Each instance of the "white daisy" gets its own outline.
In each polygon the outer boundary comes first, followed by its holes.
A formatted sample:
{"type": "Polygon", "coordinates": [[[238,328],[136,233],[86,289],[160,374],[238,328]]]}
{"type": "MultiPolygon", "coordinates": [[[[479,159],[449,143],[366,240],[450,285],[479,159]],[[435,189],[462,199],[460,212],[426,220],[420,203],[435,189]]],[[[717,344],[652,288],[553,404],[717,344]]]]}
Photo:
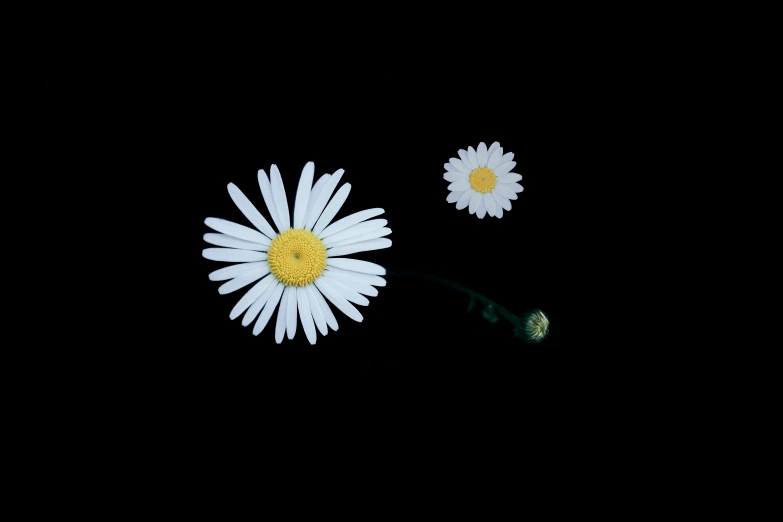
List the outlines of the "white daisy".
{"type": "Polygon", "coordinates": [[[458,151],[460,159],[451,158],[449,163],[443,164],[446,171],[443,178],[452,183],[447,187],[450,192],[446,199],[450,203],[455,203],[458,210],[469,207],[469,213],[475,213],[481,219],[487,214],[502,219],[503,210],[511,211],[511,200],[517,200],[517,193],[523,192],[523,187],[517,183],[523,176],[510,171],[517,165],[513,160],[513,153],[503,154],[503,150],[496,141],[488,149],[483,141],[476,150],[471,147],[466,151],[462,149],[458,151]]]}
{"type": "Polygon", "coordinates": [[[258,281],[239,301],[230,313],[231,320],[245,313],[242,323],[245,327],[257,318],[252,334],[257,335],[264,329],[279,302],[275,336],[276,343],[281,343],[286,331],[289,339],[295,336],[298,316],[310,344],[316,343],[316,326],[323,336],[328,334],[327,325],[336,331],[339,325],[326,300],[352,319],[361,322],[364,317],[351,303],[364,306],[370,304],[366,296],[378,296],[377,287],[385,286],[385,268],[373,263],[341,257],[354,253],[391,247],[391,240],[383,237],[391,233],[386,219],[370,219],[383,213],[384,209],[376,208],[358,212],[332,223],[333,219],[347,198],[351,185],[346,183],[331,197],[344,172],[341,168],[333,174],[324,174],[313,185],[314,163],[309,161],[302,171],[295,199],[292,224],[282,179],[276,165],[271,166],[271,183],[264,170],[258,170],[258,179],[264,202],[279,233],[273,228],[235,184],[228,184],[229,194],[239,209],[256,229],[217,218],[207,218],[205,224],[221,234],[206,233],[203,240],[222,248],[203,249],[203,256],[211,260],[237,263],[210,273],[209,279],[215,281],[229,280],[218,288],[219,294],[227,294],[258,281]]]}

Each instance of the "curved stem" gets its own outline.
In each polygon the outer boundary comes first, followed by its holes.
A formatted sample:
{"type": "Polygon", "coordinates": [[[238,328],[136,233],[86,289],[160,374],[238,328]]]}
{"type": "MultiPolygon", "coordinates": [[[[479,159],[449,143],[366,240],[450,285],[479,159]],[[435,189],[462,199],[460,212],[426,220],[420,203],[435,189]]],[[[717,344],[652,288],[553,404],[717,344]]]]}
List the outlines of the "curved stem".
{"type": "Polygon", "coordinates": [[[414,277],[432,281],[453,288],[466,294],[480,301],[487,306],[491,306],[502,316],[510,322],[516,327],[523,327],[523,320],[494,301],[479,293],[469,289],[455,282],[440,277],[414,272],[409,272],[391,271],[387,270],[387,275],[396,276],[401,276],[414,277]]]}

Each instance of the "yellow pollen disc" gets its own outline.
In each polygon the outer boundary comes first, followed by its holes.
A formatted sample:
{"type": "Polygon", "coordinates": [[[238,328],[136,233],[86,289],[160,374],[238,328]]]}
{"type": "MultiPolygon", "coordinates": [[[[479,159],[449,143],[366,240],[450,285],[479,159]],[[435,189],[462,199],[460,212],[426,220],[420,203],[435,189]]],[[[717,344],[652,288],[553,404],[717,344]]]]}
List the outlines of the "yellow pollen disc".
{"type": "Polygon", "coordinates": [[[469,176],[469,181],[470,185],[476,192],[483,193],[491,192],[495,188],[497,181],[497,177],[493,171],[486,167],[480,167],[472,171],[469,176]]]}
{"type": "Polygon", "coordinates": [[[279,281],[288,286],[306,286],[310,284],[324,271],[326,264],[326,248],[322,241],[311,232],[303,229],[289,229],[276,237],[272,242],[267,253],[267,261],[271,272],[279,281]]]}

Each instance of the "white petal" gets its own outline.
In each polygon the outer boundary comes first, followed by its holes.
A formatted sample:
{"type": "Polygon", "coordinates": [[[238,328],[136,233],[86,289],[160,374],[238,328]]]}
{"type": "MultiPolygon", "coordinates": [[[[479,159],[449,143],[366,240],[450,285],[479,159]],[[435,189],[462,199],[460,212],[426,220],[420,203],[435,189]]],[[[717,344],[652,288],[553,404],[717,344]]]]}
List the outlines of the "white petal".
{"type": "Polygon", "coordinates": [[[522,180],[522,175],[515,173],[510,173],[498,177],[498,182],[503,183],[513,183],[522,180]]]}
{"type": "Polygon", "coordinates": [[[297,305],[299,313],[299,317],[307,338],[311,345],[315,345],[317,336],[313,319],[310,309],[308,295],[305,288],[301,287],[296,288],[297,301],[297,305]]]}
{"type": "Polygon", "coordinates": [[[257,209],[234,183],[228,183],[228,190],[231,198],[240,210],[250,222],[264,234],[271,238],[275,237],[276,234],[270,225],[257,209]]]}
{"type": "Polygon", "coordinates": [[[449,172],[460,172],[450,163],[445,163],[444,166],[445,170],[449,172]]]}
{"type": "MultiPolygon", "coordinates": [[[[350,245],[356,243],[386,236],[393,232],[388,227],[382,227],[377,229],[366,232],[357,236],[351,237],[338,242],[333,243],[327,246],[327,248],[333,248],[350,245]]],[[[329,253],[327,250],[327,256],[329,253]]]]}
{"type": "Polygon", "coordinates": [[[485,193],[483,196],[483,202],[488,214],[493,217],[495,214],[496,203],[491,193],[485,193]]]}
{"type": "Polygon", "coordinates": [[[494,151],[496,149],[501,146],[500,145],[499,142],[496,141],[495,143],[494,141],[488,149],[487,157],[489,158],[494,151]]]}
{"type": "Polygon", "coordinates": [[[289,290],[293,287],[286,286],[283,291],[277,318],[275,330],[275,340],[277,344],[280,344],[283,340],[286,328],[286,316],[288,308],[289,290]]]}
{"type": "Polygon", "coordinates": [[[507,211],[511,211],[511,204],[509,200],[495,191],[492,192],[493,197],[501,208],[505,209],[507,211]]]}
{"type": "Polygon", "coordinates": [[[329,258],[348,255],[360,252],[389,248],[392,244],[391,239],[385,238],[376,238],[347,245],[335,247],[327,250],[327,255],[329,258]]]}
{"type": "Polygon", "coordinates": [[[477,154],[475,150],[471,145],[468,149],[469,166],[473,169],[478,168],[477,154]]]}
{"type": "Polygon", "coordinates": [[[467,175],[457,172],[446,172],[443,176],[444,180],[451,182],[455,182],[469,179],[468,178],[467,175]]]}
{"type": "Polygon", "coordinates": [[[284,185],[279,170],[274,163],[270,168],[272,193],[280,224],[282,227],[281,232],[289,229],[291,224],[289,210],[284,185]]]}
{"type": "Polygon", "coordinates": [[[477,152],[477,162],[480,167],[486,166],[488,157],[488,153],[486,145],[484,142],[481,142],[478,147],[477,152]]]}
{"type": "Polygon", "coordinates": [[[480,195],[482,196],[479,200],[476,210],[476,214],[479,219],[483,219],[485,217],[486,213],[486,208],[484,204],[484,201],[483,194],[480,195]]]}
{"type": "Polygon", "coordinates": [[[342,273],[328,269],[324,272],[323,277],[330,281],[334,280],[356,292],[369,296],[378,296],[378,290],[368,284],[363,283],[342,273]]]}
{"type": "Polygon", "coordinates": [[[369,285],[374,286],[382,287],[386,286],[386,281],[382,278],[378,276],[346,270],[344,269],[330,266],[325,270],[335,274],[339,274],[344,279],[352,280],[369,285]]]}
{"type": "Polygon", "coordinates": [[[312,289],[312,294],[316,299],[318,301],[319,307],[324,316],[326,323],[331,327],[333,331],[337,331],[339,329],[337,321],[334,315],[326,301],[321,293],[316,286],[310,285],[308,288],[312,289]]]}
{"type": "Polygon", "coordinates": [[[224,295],[230,293],[251,283],[263,277],[269,273],[268,265],[266,266],[261,266],[240,275],[220,286],[218,289],[219,294],[224,295]]]}
{"type": "Polygon", "coordinates": [[[514,155],[515,154],[510,152],[503,155],[498,162],[498,165],[503,165],[504,163],[511,162],[513,159],[514,155]]]}
{"type": "Polygon", "coordinates": [[[370,262],[353,259],[337,258],[327,258],[326,263],[327,266],[332,266],[346,270],[351,271],[374,275],[378,275],[382,276],[386,274],[386,270],[381,266],[370,262]]]}
{"type": "Polygon", "coordinates": [[[503,214],[503,208],[498,205],[495,210],[495,217],[500,218],[502,218],[503,214]]]}
{"type": "Polygon", "coordinates": [[[460,159],[454,158],[450,158],[450,163],[455,167],[457,171],[462,173],[464,174],[468,174],[470,173],[472,169],[471,169],[463,163],[460,159]]]}
{"type": "MultiPolygon", "coordinates": [[[[254,285],[237,303],[230,313],[230,319],[232,320],[240,315],[254,303],[275,280],[273,277],[266,277],[254,285]]],[[[248,323],[253,319],[246,321],[248,323]]]]}
{"type": "Polygon", "coordinates": [[[282,231],[282,226],[280,222],[278,213],[275,205],[270,182],[264,170],[261,168],[258,172],[258,178],[259,186],[261,190],[263,198],[272,219],[279,231],[282,231]]]}
{"type": "Polygon", "coordinates": [[[464,192],[465,191],[451,191],[447,197],[447,202],[449,203],[453,203],[457,202],[464,192]]]}
{"type": "Polygon", "coordinates": [[[360,312],[335,290],[331,284],[325,281],[323,277],[319,277],[314,283],[318,289],[322,292],[324,296],[346,315],[358,322],[362,322],[363,318],[360,312]]]}
{"type": "Polygon", "coordinates": [[[459,211],[467,207],[472,196],[475,192],[471,189],[462,193],[457,202],[456,207],[459,211]]]}
{"type": "Polygon", "coordinates": [[[469,208],[469,213],[474,214],[478,210],[480,202],[482,198],[482,194],[477,192],[473,192],[473,194],[470,199],[469,208]]]}
{"type": "Polygon", "coordinates": [[[308,207],[306,212],[307,220],[308,221],[315,203],[316,203],[319,196],[321,192],[330,178],[331,178],[331,174],[324,174],[317,180],[313,186],[308,203],[308,207]]]}
{"type": "Polygon", "coordinates": [[[261,261],[266,259],[266,254],[262,252],[224,248],[207,248],[202,251],[202,255],[207,259],[215,261],[236,262],[240,262],[261,261]]]}
{"type": "Polygon", "coordinates": [[[292,286],[289,286],[286,291],[290,292],[287,304],[286,319],[286,327],[288,339],[293,339],[295,335],[297,327],[297,296],[296,287],[292,286]]]}
{"type": "Polygon", "coordinates": [[[326,207],[316,223],[312,230],[315,235],[319,235],[329,224],[337,213],[345,201],[350,191],[351,186],[348,182],[340,188],[326,207]]]}
{"type": "Polygon", "coordinates": [[[511,183],[513,184],[508,184],[508,188],[509,186],[513,192],[518,193],[522,192],[524,190],[523,186],[522,186],[517,183],[511,183]]]}
{"type": "Polygon", "coordinates": [[[510,161],[512,162],[507,162],[500,165],[495,169],[493,169],[496,176],[500,176],[504,175],[508,173],[516,166],[516,162],[510,161]]]}
{"type": "Polygon", "coordinates": [[[258,231],[245,226],[234,223],[223,219],[215,218],[205,218],[205,224],[211,228],[217,231],[236,238],[251,242],[268,246],[271,244],[271,240],[258,231]]]}
{"type": "Polygon", "coordinates": [[[447,189],[451,191],[464,191],[471,187],[470,182],[466,179],[464,179],[450,184],[447,189]]]}
{"type": "Polygon", "coordinates": [[[384,219],[378,219],[376,220],[371,220],[351,226],[340,232],[329,237],[329,238],[322,240],[325,246],[329,247],[336,243],[349,238],[364,234],[364,233],[384,227],[389,222],[384,219]]]}
{"type": "Polygon", "coordinates": [[[500,164],[500,160],[502,156],[503,152],[502,147],[498,147],[490,155],[488,152],[488,157],[487,168],[493,169],[500,164]]]}
{"type": "Polygon", "coordinates": [[[253,329],[253,335],[258,335],[264,328],[268,322],[282,296],[285,286],[278,281],[271,295],[267,301],[253,329]]]}
{"type": "Polygon", "coordinates": [[[364,296],[340,282],[336,280],[328,278],[324,278],[335,291],[348,301],[361,306],[365,306],[369,305],[369,300],[364,296]]]}
{"type": "Polygon", "coordinates": [[[313,293],[314,287],[313,285],[309,285],[303,288],[307,295],[307,299],[310,311],[315,324],[322,335],[326,336],[328,332],[327,324],[321,307],[316,297],[313,293]]]}
{"type": "MultiPolygon", "coordinates": [[[[243,326],[248,326],[253,321],[277,288],[277,286],[281,284],[278,280],[271,276],[265,278],[254,286],[248,294],[256,289],[260,285],[264,285],[261,294],[257,296],[255,300],[250,303],[250,305],[241,322],[243,326]]],[[[234,312],[232,309],[232,315],[234,312]]],[[[238,304],[236,308],[240,305],[238,304]]]]}
{"type": "Polygon", "coordinates": [[[320,239],[324,239],[345,229],[355,224],[384,213],[384,210],[380,208],[375,208],[354,213],[333,223],[323,230],[319,236],[320,239]]]}
{"type": "Polygon", "coordinates": [[[342,177],[344,170],[339,168],[327,181],[320,193],[317,200],[313,205],[313,207],[307,217],[305,228],[309,230],[313,229],[327,204],[335,189],[342,177]]]}
{"type": "Polygon", "coordinates": [[[206,233],[203,237],[204,240],[209,243],[215,245],[229,248],[233,248],[247,250],[266,251],[269,247],[258,243],[254,243],[239,239],[224,234],[206,233]]]}
{"type": "Polygon", "coordinates": [[[495,193],[497,193],[506,198],[513,200],[517,199],[517,196],[511,188],[511,184],[507,184],[497,183],[493,191],[495,193]]]}
{"type": "Polygon", "coordinates": [[[262,266],[262,262],[252,262],[248,263],[244,263],[232,265],[215,271],[209,274],[209,279],[213,281],[219,281],[231,279],[241,274],[252,270],[258,267],[262,266]]]}
{"type": "Polygon", "coordinates": [[[465,165],[467,167],[472,170],[472,169],[476,168],[470,161],[469,156],[467,151],[463,149],[458,150],[458,154],[460,158],[465,165]]]}
{"type": "Polygon", "coordinates": [[[311,161],[306,163],[301,174],[297,190],[294,207],[294,215],[293,228],[303,228],[306,221],[306,213],[313,183],[314,171],[314,163],[311,161]]]}

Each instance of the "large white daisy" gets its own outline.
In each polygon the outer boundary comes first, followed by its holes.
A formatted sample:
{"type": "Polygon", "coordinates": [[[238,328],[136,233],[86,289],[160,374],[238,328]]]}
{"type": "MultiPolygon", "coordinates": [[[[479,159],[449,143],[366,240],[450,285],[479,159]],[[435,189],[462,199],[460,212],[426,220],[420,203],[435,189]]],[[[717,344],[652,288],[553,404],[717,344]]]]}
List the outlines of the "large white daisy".
{"type": "Polygon", "coordinates": [[[370,303],[365,296],[378,296],[377,287],[385,286],[385,269],[377,264],[341,257],[354,253],[391,247],[391,240],[383,237],[391,233],[386,219],[369,219],[384,213],[383,209],[375,208],[355,213],[331,223],[350,192],[351,185],[346,183],[334,192],[344,172],[341,168],[333,174],[324,174],[313,185],[314,163],[309,161],[302,171],[295,199],[292,224],[282,178],[276,165],[271,166],[271,182],[264,170],[258,170],[258,180],[262,195],[277,232],[235,184],[229,183],[228,190],[231,198],[255,229],[218,218],[207,218],[205,224],[220,233],[206,233],[203,240],[222,248],[203,249],[203,256],[209,260],[238,263],[210,273],[208,278],[214,281],[229,280],[218,288],[219,294],[227,294],[258,281],[239,301],[229,315],[233,320],[244,312],[242,323],[245,327],[256,319],[252,334],[257,335],[263,330],[279,303],[275,335],[276,342],[281,343],[286,331],[289,339],[295,336],[298,316],[310,344],[316,344],[316,326],[323,336],[328,334],[327,325],[336,331],[339,325],[326,300],[349,317],[361,323],[363,316],[351,303],[364,306],[370,303]]]}
{"type": "Polygon", "coordinates": [[[475,150],[470,146],[467,151],[461,149],[457,152],[460,158],[450,158],[450,162],[443,165],[446,171],[443,178],[452,183],[447,187],[450,192],[446,199],[450,203],[455,203],[458,210],[468,207],[470,215],[474,213],[481,219],[487,214],[502,219],[503,210],[511,211],[511,200],[517,200],[517,193],[523,192],[523,187],[517,183],[523,177],[519,174],[511,172],[517,163],[512,161],[514,153],[504,153],[498,142],[494,142],[488,149],[483,141],[475,150]]]}

